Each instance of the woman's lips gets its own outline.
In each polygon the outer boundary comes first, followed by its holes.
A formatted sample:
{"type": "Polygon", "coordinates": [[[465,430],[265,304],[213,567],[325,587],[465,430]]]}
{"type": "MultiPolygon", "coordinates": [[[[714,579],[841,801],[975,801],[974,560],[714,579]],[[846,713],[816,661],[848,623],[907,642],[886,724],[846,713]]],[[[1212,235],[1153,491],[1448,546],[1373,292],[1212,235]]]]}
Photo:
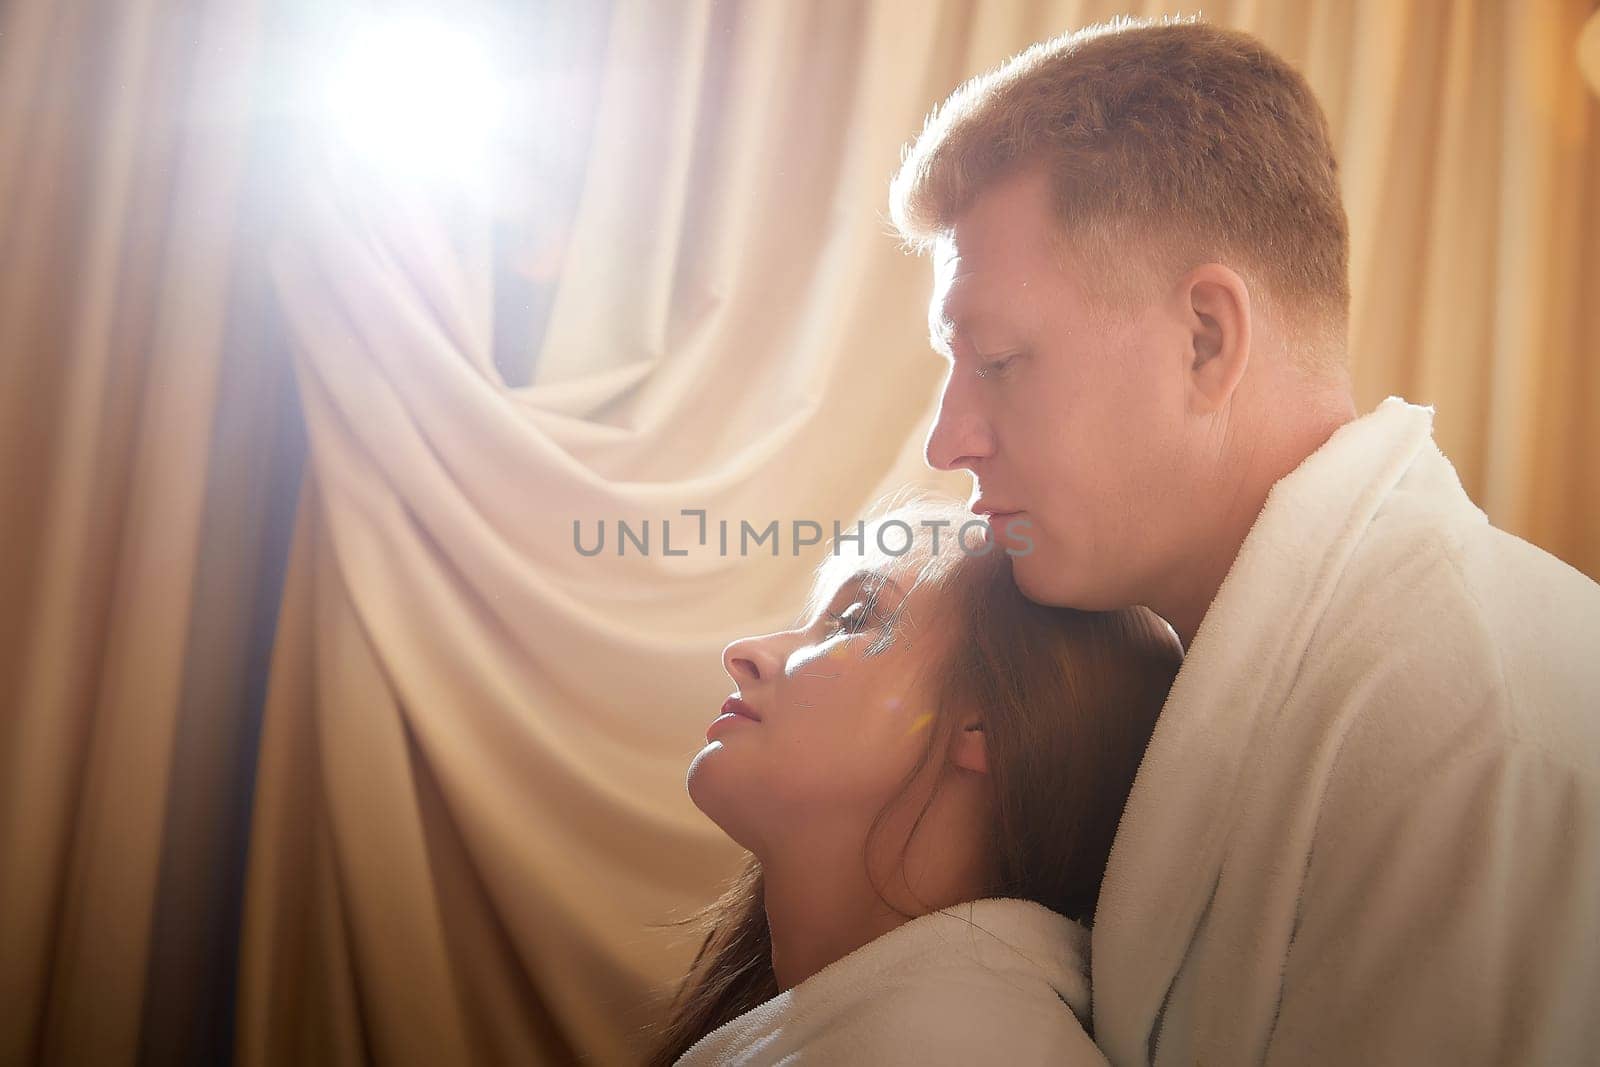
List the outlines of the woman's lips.
{"type": "Polygon", "coordinates": [[[734,714],[746,717],[756,721],[761,721],[761,717],[745,702],[737,696],[730,696],[725,701],[720,711],[720,715],[734,714]]]}
{"type": "Polygon", "coordinates": [[[740,721],[760,722],[760,718],[749,705],[736,697],[730,697],[724,703],[719,714],[707,728],[706,736],[708,740],[713,739],[714,732],[719,732],[730,724],[740,721]]]}

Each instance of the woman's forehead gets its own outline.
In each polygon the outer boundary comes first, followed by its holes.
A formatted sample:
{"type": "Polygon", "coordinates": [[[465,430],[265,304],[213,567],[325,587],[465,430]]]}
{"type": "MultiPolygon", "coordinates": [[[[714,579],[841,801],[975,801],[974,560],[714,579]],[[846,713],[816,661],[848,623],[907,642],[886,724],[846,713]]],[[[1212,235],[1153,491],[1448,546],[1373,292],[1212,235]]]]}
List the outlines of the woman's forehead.
{"type": "Polygon", "coordinates": [[[926,596],[927,580],[935,574],[934,561],[925,550],[901,555],[831,556],[820,569],[813,591],[813,609],[819,609],[845,594],[873,596],[887,612],[900,609],[909,598],[926,596]]]}
{"type": "Polygon", "coordinates": [[[807,604],[808,618],[816,619],[822,610],[848,592],[867,591],[894,603],[886,605],[886,611],[903,611],[903,602],[939,595],[958,571],[966,570],[968,554],[981,556],[987,553],[974,550],[966,527],[981,522],[956,500],[916,499],[860,523],[856,536],[836,536],[829,552],[817,566],[807,604]]]}
{"type": "Polygon", "coordinates": [[[858,569],[851,573],[839,573],[834,575],[824,591],[830,600],[845,592],[873,597],[892,606],[907,597],[908,576],[898,573],[892,568],[879,566],[858,569]]]}

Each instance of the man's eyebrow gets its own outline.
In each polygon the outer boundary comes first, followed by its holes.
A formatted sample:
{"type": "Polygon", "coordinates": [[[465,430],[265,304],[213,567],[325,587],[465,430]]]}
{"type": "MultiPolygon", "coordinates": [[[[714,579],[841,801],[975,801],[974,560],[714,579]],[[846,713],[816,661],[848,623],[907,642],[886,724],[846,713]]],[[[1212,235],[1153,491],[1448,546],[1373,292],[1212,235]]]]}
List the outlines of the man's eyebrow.
{"type": "Polygon", "coordinates": [[[930,315],[929,326],[929,344],[935,351],[950,357],[956,336],[967,334],[977,325],[991,323],[1004,324],[1001,316],[980,308],[970,310],[960,309],[935,316],[930,315]]]}

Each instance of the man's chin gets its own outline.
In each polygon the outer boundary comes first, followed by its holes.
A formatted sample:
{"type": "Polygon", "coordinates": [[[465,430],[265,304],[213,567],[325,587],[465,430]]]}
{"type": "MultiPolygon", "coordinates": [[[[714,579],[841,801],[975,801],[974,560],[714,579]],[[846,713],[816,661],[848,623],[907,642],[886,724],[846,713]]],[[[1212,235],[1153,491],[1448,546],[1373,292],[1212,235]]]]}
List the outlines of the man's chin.
{"type": "Polygon", "coordinates": [[[1012,573],[1019,591],[1030,600],[1042,605],[1089,611],[1109,610],[1122,607],[1107,590],[1086,579],[1076,568],[1063,561],[1051,561],[1047,553],[1036,552],[1014,556],[1012,560],[1012,573]]]}
{"type": "Polygon", "coordinates": [[[1014,556],[1011,562],[1012,575],[1019,591],[1027,598],[1037,603],[1052,606],[1071,606],[1062,596],[1070,596],[1070,589],[1064,587],[1059,569],[1050,567],[1038,558],[1037,554],[1014,556]]]}

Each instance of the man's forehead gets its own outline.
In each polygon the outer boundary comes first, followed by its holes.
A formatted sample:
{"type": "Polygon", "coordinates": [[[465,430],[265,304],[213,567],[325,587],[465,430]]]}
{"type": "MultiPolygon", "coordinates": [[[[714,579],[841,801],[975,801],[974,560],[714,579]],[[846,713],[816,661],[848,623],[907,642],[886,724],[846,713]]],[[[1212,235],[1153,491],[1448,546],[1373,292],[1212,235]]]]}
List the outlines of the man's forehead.
{"type": "Polygon", "coordinates": [[[934,283],[933,290],[933,307],[959,312],[965,303],[982,298],[983,291],[1003,285],[1006,277],[1016,273],[1017,264],[993,263],[969,252],[949,237],[941,237],[935,246],[933,256],[934,283]]]}
{"type": "Polygon", "coordinates": [[[928,308],[930,338],[940,350],[959,331],[977,329],[988,323],[1003,323],[1016,317],[1020,297],[1024,296],[1038,273],[1037,265],[1018,262],[983,267],[962,256],[955,244],[941,241],[934,254],[935,281],[928,308]]]}
{"type": "Polygon", "coordinates": [[[943,288],[970,274],[979,275],[998,284],[1018,284],[1023,279],[1058,271],[1061,265],[1054,242],[1049,236],[1036,231],[1016,232],[978,225],[969,225],[963,220],[952,230],[947,230],[935,239],[930,250],[936,287],[943,288]]]}
{"type": "Polygon", "coordinates": [[[991,183],[979,192],[936,239],[935,252],[946,257],[958,252],[964,260],[986,267],[997,261],[1035,257],[1047,253],[1053,242],[1050,235],[1058,224],[1051,202],[1048,176],[1042,171],[1031,169],[991,183]]]}

